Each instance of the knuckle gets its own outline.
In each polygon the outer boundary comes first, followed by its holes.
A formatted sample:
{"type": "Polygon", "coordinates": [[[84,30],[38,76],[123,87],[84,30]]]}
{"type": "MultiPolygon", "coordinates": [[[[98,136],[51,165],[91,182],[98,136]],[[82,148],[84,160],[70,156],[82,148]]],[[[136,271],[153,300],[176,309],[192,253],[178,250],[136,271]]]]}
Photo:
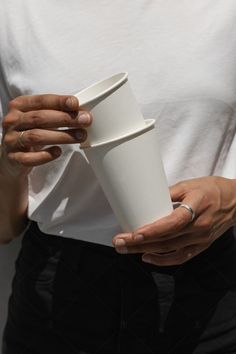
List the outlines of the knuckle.
{"type": "Polygon", "coordinates": [[[42,122],[42,114],[36,111],[33,111],[31,114],[30,120],[33,127],[35,127],[40,126],[40,125],[42,122]]]}
{"type": "Polygon", "coordinates": [[[68,115],[69,114],[64,113],[66,114],[62,114],[62,125],[65,126],[69,125],[67,126],[72,125],[70,124],[74,122],[73,120],[71,123],[71,120],[68,115]]]}
{"type": "Polygon", "coordinates": [[[19,106],[21,102],[21,96],[19,96],[9,101],[8,105],[8,109],[10,110],[17,109],[19,106]]]}
{"type": "Polygon", "coordinates": [[[211,229],[213,220],[212,219],[211,217],[206,217],[202,218],[202,219],[198,221],[198,229],[202,231],[207,231],[211,229]]]}
{"type": "Polygon", "coordinates": [[[28,108],[28,110],[30,110],[29,108],[37,109],[41,109],[42,105],[43,105],[44,97],[48,95],[27,95],[29,96],[25,96],[26,104],[28,108]]]}
{"type": "Polygon", "coordinates": [[[203,204],[205,208],[209,207],[207,208],[211,207],[212,203],[212,201],[210,197],[208,195],[204,194],[203,196],[202,194],[202,206],[203,204]]]}
{"type": "Polygon", "coordinates": [[[25,140],[24,144],[27,146],[28,145],[38,145],[42,144],[42,137],[39,129],[34,129],[32,130],[28,130],[25,134],[25,140]]]}
{"type": "Polygon", "coordinates": [[[24,114],[23,113],[19,111],[15,112],[11,111],[13,112],[10,112],[3,118],[2,125],[4,131],[12,130],[14,128],[19,126],[23,122],[23,118],[24,114]]]}
{"type": "Polygon", "coordinates": [[[8,130],[12,127],[15,122],[15,118],[12,114],[8,113],[10,114],[7,114],[4,118],[2,122],[2,126],[4,130],[8,130]]]}
{"type": "Polygon", "coordinates": [[[187,182],[184,180],[182,181],[180,181],[175,184],[175,188],[176,187],[181,191],[183,192],[187,190],[188,188],[187,182]]]}
{"type": "Polygon", "coordinates": [[[4,136],[3,134],[2,143],[4,146],[9,146],[12,141],[11,137],[7,134],[5,134],[4,136]]]}
{"type": "Polygon", "coordinates": [[[25,120],[25,116],[24,113],[20,112],[19,113],[17,119],[17,124],[18,128],[23,125],[24,125],[25,120]]]}

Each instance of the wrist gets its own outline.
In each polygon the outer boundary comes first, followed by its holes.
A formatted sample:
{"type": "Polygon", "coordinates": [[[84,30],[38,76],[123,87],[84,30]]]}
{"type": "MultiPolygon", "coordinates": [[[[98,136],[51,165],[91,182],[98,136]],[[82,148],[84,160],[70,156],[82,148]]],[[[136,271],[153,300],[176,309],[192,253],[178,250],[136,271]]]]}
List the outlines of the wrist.
{"type": "MultiPolygon", "coordinates": [[[[224,179],[227,181],[227,185],[231,186],[230,187],[228,190],[229,204],[228,206],[230,211],[232,223],[232,226],[235,226],[236,224],[236,179],[224,179]]],[[[227,187],[226,185],[225,188],[227,187]]]]}
{"type": "Polygon", "coordinates": [[[6,224],[5,227],[4,229],[3,227],[3,231],[1,234],[0,241],[0,245],[9,243],[13,240],[21,236],[26,232],[30,225],[30,220],[25,216],[19,223],[19,221],[15,223],[11,222],[10,226],[6,224]]]}
{"type": "Polygon", "coordinates": [[[5,157],[2,149],[0,145],[0,178],[2,178],[8,183],[14,183],[26,180],[29,173],[31,169],[21,166],[20,166],[16,164],[15,166],[11,165],[7,159],[5,157]]]}
{"type": "Polygon", "coordinates": [[[228,216],[226,217],[229,227],[236,226],[236,179],[232,179],[219,176],[213,176],[213,179],[219,190],[219,197],[221,201],[220,203],[221,205],[221,209],[224,214],[228,216]]]}

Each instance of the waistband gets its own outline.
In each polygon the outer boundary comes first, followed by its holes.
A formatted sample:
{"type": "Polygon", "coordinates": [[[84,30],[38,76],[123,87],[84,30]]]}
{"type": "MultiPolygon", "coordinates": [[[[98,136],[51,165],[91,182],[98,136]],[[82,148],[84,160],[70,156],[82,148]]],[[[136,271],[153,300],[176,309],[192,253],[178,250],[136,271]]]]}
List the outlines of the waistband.
{"type": "Polygon", "coordinates": [[[66,247],[69,250],[73,250],[73,254],[77,248],[81,253],[81,249],[84,249],[99,253],[111,257],[118,257],[122,259],[131,259],[141,264],[146,270],[151,271],[172,274],[180,268],[197,268],[206,262],[221,263],[232,258],[236,260],[236,239],[234,236],[233,228],[228,230],[220,237],[215,241],[212,244],[209,248],[182,265],[168,266],[161,267],[145,263],[141,260],[142,254],[122,255],[118,254],[113,247],[75,239],[62,237],[55,235],[50,235],[42,232],[39,228],[36,222],[32,221],[24,236],[23,241],[29,239],[36,242],[38,247],[47,245],[48,249],[59,250],[66,247]]]}

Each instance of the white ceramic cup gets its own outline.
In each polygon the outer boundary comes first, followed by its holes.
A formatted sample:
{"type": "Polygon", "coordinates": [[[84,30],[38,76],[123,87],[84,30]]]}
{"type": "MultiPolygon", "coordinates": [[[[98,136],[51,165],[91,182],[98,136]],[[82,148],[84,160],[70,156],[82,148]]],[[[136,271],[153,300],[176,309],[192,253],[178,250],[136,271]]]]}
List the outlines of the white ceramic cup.
{"type": "Polygon", "coordinates": [[[156,133],[154,129],[155,120],[147,120],[145,128],[129,136],[88,148],[84,148],[84,152],[91,165],[120,225],[124,231],[132,231],[139,227],[152,222],[171,213],[173,209],[166,178],[160,153],[156,133]]]}
{"type": "Polygon", "coordinates": [[[81,145],[83,147],[101,143],[104,141],[111,140],[122,135],[128,134],[134,131],[145,127],[145,121],[134,96],[128,80],[128,73],[124,72],[125,73],[120,73],[106,79],[98,82],[74,95],[78,98],[81,107],[91,112],[93,117],[92,125],[86,129],[88,134],[86,142],[81,145]]]}

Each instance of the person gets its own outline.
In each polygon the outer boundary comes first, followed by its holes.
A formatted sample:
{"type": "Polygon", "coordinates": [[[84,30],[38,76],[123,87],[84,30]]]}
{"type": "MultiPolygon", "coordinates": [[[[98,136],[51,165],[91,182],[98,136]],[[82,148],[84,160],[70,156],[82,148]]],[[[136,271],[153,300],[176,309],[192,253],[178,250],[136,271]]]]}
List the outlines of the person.
{"type": "Polygon", "coordinates": [[[236,103],[235,38],[236,4],[234,0],[194,1],[106,1],[93,2],[72,0],[68,2],[2,0],[0,16],[0,92],[2,112],[2,135],[0,169],[0,238],[2,244],[10,242],[23,233],[22,246],[15,265],[15,273],[8,308],[8,316],[3,339],[3,354],[70,353],[123,353],[147,354],[152,353],[236,353],[236,242],[232,230],[236,223],[236,122],[235,107],[236,103]],[[74,94],[97,80],[125,70],[129,72],[130,81],[145,118],[155,118],[157,135],[173,202],[181,203],[182,207],[175,208],[171,214],[129,233],[122,231],[79,144],[86,140],[86,129],[92,124],[92,115],[81,108],[74,94]]]}

